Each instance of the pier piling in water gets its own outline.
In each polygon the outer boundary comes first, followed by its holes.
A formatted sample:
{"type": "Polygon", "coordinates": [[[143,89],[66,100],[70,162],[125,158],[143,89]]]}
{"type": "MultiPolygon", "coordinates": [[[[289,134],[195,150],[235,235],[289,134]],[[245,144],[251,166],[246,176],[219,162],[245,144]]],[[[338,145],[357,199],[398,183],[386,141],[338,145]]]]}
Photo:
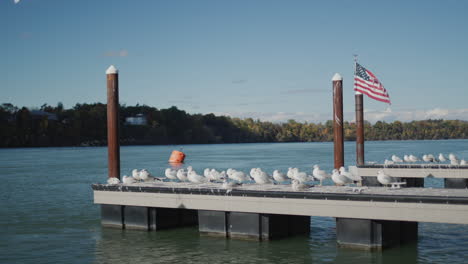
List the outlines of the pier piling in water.
{"type": "Polygon", "coordinates": [[[333,86],[333,121],[334,127],[333,125],[334,137],[334,168],[338,169],[342,166],[344,166],[344,148],[343,125],[343,94],[342,90],[343,84],[343,79],[340,74],[336,73],[332,78],[333,86]]]}
{"type": "Polygon", "coordinates": [[[356,163],[359,167],[359,165],[364,165],[364,124],[363,103],[363,94],[359,92],[356,92],[355,97],[356,131],[356,163]]]}
{"type": "Polygon", "coordinates": [[[118,74],[118,70],[112,65],[106,70],[107,80],[107,124],[108,146],[108,178],[115,177],[120,179],[120,156],[119,133],[119,95],[118,74]]]}

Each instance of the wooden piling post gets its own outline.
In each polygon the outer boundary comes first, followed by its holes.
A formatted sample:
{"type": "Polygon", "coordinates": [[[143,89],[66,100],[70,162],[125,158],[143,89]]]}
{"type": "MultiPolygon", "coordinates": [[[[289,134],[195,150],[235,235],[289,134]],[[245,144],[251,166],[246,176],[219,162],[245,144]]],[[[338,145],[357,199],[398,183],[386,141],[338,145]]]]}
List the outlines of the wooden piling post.
{"type": "Polygon", "coordinates": [[[344,148],[343,125],[343,93],[342,95],[343,80],[342,76],[337,73],[332,77],[333,87],[333,118],[334,130],[333,128],[334,134],[334,168],[338,169],[342,166],[344,166],[344,148]]]}
{"type": "Polygon", "coordinates": [[[115,177],[120,179],[120,156],[119,133],[119,113],[118,70],[112,65],[106,70],[107,80],[107,124],[108,146],[108,178],[115,177]]]}
{"type": "Polygon", "coordinates": [[[356,131],[356,164],[359,165],[364,165],[365,162],[364,157],[364,129],[363,98],[363,94],[359,92],[356,92],[355,97],[356,131]]]}

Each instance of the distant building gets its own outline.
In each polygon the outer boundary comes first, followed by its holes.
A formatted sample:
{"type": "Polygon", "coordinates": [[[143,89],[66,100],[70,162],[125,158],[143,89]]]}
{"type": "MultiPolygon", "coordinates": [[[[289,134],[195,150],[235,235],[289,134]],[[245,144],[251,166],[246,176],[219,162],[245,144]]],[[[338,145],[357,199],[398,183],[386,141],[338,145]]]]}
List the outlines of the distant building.
{"type": "Polygon", "coordinates": [[[58,119],[57,115],[53,113],[46,112],[41,110],[32,110],[31,109],[30,114],[33,119],[42,119],[43,117],[47,117],[48,121],[49,120],[57,121],[58,119]]]}
{"type": "Polygon", "coordinates": [[[136,116],[132,117],[127,117],[125,120],[125,124],[130,125],[147,125],[147,121],[146,117],[142,114],[137,114],[136,116]]]}

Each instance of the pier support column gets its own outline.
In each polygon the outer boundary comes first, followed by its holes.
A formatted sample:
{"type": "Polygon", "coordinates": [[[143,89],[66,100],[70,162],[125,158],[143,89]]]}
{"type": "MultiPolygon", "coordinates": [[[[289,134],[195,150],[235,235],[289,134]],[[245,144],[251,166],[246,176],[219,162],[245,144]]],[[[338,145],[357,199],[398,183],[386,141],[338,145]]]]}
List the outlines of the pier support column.
{"type": "Polygon", "coordinates": [[[417,240],[418,223],[416,222],[392,221],[380,220],[358,219],[344,218],[337,218],[336,221],[337,243],[341,246],[345,247],[358,248],[372,250],[379,250],[408,242],[417,240]]]}
{"type": "Polygon", "coordinates": [[[101,206],[101,222],[102,226],[107,227],[123,228],[124,227],[123,216],[123,206],[119,205],[108,205],[104,204],[102,205],[101,206]]]}
{"type": "Polygon", "coordinates": [[[134,229],[152,231],[187,226],[197,225],[198,221],[196,210],[166,208],[155,208],[140,206],[131,206],[111,205],[101,204],[101,222],[104,227],[115,227],[123,229],[134,229]]]}
{"type": "Polygon", "coordinates": [[[468,188],[468,181],[467,179],[449,178],[445,178],[444,180],[445,188],[450,188],[463,189],[468,188]]]}
{"type": "Polygon", "coordinates": [[[235,239],[268,240],[302,234],[308,234],[310,231],[310,216],[304,216],[282,215],[236,212],[206,211],[200,210],[198,215],[199,219],[199,230],[202,234],[227,237],[235,239]]]}
{"type": "Polygon", "coordinates": [[[365,161],[364,160],[364,141],[365,143],[364,134],[364,124],[363,101],[363,94],[359,92],[355,92],[355,98],[356,130],[356,163],[359,167],[359,165],[364,165],[365,161]]]}
{"type": "Polygon", "coordinates": [[[119,132],[119,91],[118,74],[118,70],[114,66],[110,66],[106,71],[107,77],[107,127],[108,161],[108,178],[115,177],[120,179],[120,155],[119,132]]]}
{"type": "Polygon", "coordinates": [[[338,169],[342,166],[344,166],[344,140],[343,133],[344,135],[343,126],[343,96],[342,91],[343,79],[340,74],[336,73],[332,78],[333,86],[333,119],[334,129],[333,127],[334,135],[334,168],[338,169]]]}

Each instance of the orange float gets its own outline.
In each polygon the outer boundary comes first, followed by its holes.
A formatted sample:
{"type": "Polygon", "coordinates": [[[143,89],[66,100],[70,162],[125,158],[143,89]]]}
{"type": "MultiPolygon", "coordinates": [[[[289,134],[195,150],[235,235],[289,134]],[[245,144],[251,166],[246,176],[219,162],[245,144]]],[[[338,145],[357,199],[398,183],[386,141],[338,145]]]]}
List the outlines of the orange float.
{"type": "Polygon", "coordinates": [[[169,157],[169,162],[172,163],[183,163],[186,156],[183,152],[175,150],[171,153],[170,159],[169,157]]]}

